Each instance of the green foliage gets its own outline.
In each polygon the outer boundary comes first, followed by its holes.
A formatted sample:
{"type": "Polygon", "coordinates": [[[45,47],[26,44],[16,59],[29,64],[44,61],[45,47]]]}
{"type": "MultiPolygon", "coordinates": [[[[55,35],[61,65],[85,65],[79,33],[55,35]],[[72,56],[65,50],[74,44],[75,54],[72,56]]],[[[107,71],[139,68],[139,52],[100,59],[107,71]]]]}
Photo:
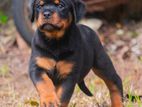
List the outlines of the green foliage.
{"type": "Polygon", "coordinates": [[[90,83],[89,88],[89,90],[92,92],[90,93],[94,93],[95,89],[95,84],[93,79],[90,83]]]}
{"type": "Polygon", "coordinates": [[[3,65],[1,66],[0,67],[0,76],[5,76],[9,73],[10,69],[9,71],[9,66],[7,65],[3,65]]]}
{"type": "Polygon", "coordinates": [[[134,94],[131,92],[130,93],[130,89],[128,93],[128,98],[127,107],[135,107],[133,106],[134,104],[134,103],[138,105],[138,107],[142,107],[142,102],[140,96],[136,95],[132,95],[134,94]]]}
{"type": "Polygon", "coordinates": [[[142,56],[139,56],[138,58],[141,63],[142,61],[142,56]]]}
{"type": "Polygon", "coordinates": [[[28,99],[30,100],[25,101],[25,104],[28,104],[32,107],[38,107],[39,105],[38,101],[37,101],[33,99],[28,99]]]}
{"type": "Polygon", "coordinates": [[[6,24],[8,20],[8,16],[6,16],[1,10],[0,13],[0,24],[6,24]]]}
{"type": "Polygon", "coordinates": [[[71,104],[70,107],[76,107],[76,102],[75,104],[71,104]]]}

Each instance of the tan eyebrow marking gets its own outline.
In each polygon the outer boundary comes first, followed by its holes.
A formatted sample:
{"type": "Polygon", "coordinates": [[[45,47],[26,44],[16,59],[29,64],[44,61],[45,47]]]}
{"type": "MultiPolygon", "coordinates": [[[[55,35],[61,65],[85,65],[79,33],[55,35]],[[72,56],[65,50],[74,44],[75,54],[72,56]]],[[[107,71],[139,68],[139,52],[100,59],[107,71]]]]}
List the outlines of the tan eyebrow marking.
{"type": "Polygon", "coordinates": [[[59,4],[60,2],[60,0],[54,0],[55,5],[56,4],[59,4]]]}

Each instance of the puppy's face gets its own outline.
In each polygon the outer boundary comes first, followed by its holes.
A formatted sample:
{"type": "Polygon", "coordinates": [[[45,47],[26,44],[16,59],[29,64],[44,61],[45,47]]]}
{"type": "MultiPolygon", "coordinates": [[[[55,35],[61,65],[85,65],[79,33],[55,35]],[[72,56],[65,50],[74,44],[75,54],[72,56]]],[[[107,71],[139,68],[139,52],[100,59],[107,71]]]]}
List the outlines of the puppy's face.
{"type": "Polygon", "coordinates": [[[36,2],[35,6],[36,12],[35,11],[36,15],[36,23],[39,30],[44,33],[49,37],[54,38],[59,38],[63,36],[66,29],[68,28],[72,21],[72,17],[73,17],[71,13],[71,5],[68,3],[64,1],[66,0],[38,0],[40,1],[36,2]]]}

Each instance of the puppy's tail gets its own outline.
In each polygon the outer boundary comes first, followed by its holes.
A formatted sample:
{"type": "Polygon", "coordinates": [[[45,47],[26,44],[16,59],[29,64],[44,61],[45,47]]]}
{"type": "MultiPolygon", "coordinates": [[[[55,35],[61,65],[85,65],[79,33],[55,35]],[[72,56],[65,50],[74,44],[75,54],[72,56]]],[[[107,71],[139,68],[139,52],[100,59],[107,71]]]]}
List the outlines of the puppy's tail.
{"type": "Polygon", "coordinates": [[[81,81],[82,82],[78,83],[79,88],[87,95],[91,97],[92,95],[93,97],[93,95],[87,87],[84,81],[85,80],[81,81]]]}

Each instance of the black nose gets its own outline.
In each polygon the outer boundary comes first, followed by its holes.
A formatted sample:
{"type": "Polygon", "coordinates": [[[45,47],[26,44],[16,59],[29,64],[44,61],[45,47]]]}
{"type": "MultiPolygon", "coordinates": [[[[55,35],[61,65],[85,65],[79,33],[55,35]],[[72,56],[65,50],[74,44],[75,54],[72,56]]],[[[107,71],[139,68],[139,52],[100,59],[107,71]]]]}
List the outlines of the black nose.
{"type": "Polygon", "coordinates": [[[48,19],[50,18],[52,13],[49,11],[47,11],[43,13],[45,18],[49,18],[48,19]]]}

